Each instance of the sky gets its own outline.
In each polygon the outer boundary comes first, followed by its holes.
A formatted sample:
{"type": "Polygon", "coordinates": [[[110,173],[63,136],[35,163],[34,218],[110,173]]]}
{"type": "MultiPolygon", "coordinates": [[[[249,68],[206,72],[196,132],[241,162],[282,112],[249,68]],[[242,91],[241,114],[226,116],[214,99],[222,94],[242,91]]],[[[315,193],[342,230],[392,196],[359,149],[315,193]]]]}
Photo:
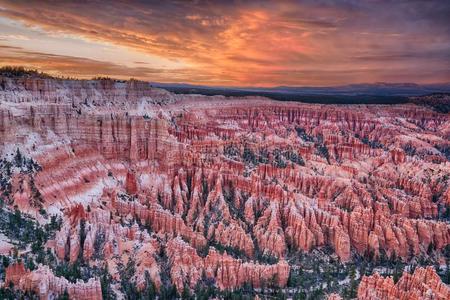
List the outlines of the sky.
{"type": "Polygon", "coordinates": [[[399,0],[354,0],[332,1],[321,0],[289,1],[126,1],[0,1],[0,66],[9,65],[25,66],[56,75],[86,78],[105,76],[123,79],[134,78],[156,82],[197,84],[215,86],[248,86],[259,87],[282,86],[328,86],[361,83],[387,82],[391,83],[410,82],[422,84],[450,82],[450,0],[407,1],[399,0]]]}

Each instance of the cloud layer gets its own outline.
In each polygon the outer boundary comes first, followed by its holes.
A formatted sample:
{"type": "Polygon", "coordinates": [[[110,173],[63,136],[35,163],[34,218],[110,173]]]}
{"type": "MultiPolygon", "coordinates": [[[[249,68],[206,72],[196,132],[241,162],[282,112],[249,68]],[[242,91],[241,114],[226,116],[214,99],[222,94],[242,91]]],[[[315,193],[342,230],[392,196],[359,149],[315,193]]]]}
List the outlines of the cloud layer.
{"type": "Polygon", "coordinates": [[[249,86],[303,85],[329,85],[376,81],[428,83],[450,81],[450,5],[448,1],[225,1],[116,1],[112,2],[90,1],[81,3],[42,1],[0,1],[0,18],[11,21],[0,36],[0,63],[5,64],[22,64],[73,76],[106,75],[120,77],[135,77],[148,80],[216,85],[249,86]],[[88,44],[88,50],[79,56],[67,50],[68,38],[71,44],[88,44]],[[115,49],[123,61],[114,61],[114,56],[101,58],[102,45],[115,49]],[[44,37],[53,40],[49,47],[33,48],[33,40],[42,42],[44,37]],[[133,59],[135,51],[149,57],[147,61],[133,59]]]}

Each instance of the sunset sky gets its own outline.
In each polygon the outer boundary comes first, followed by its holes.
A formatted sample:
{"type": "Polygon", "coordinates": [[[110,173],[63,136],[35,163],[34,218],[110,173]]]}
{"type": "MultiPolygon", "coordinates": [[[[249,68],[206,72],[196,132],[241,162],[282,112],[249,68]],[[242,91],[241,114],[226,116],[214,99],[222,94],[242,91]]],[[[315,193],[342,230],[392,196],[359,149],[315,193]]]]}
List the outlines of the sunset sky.
{"type": "Polygon", "coordinates": [[[357,83],[391,82],[441,83],[450,81],[450,1],[443,0],[431,1],[231,1],[109,1],[0,1],[0,65],[20,65],[59,75],[86,78],[97,76],[108,76],[118,78],[137,78],[150,81],[186,83],[219,86],[321,86],[357,83]]]}

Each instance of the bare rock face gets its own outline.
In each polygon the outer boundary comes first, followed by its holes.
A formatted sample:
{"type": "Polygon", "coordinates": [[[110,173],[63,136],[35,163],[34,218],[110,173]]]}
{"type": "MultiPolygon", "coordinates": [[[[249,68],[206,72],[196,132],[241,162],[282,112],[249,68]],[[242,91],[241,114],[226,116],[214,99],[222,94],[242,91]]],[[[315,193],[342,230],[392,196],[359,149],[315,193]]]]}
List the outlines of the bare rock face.
{"type": "Polygon", "coordinates": [[[40,299],[49,299],[60,296],[66,291],[67,291],[71,299],[78,299],[101,300],[102,296],[100,283],[101,282],[92,278],[87,282],[78,281],[75,283],[70,283],[64,278],[56,277],[47,266],[39,266],[37,270],[31,271],[26,270],[22,263],[18,263],[7,267],[6,274],[5,283],[9,285],[11,282],[14,286],[26,291],[34,291],[40,299]]]}
{"type": "Polygon", "coordinates": [[[127,172],[126,181],[126,187],[125,189],[128,194],[133,195],[137,193],[138,189],[136,179],[133,173],[129,172],[127,172]]]}
{"type": "Polygon", "coordinates": [[[281,261],[273,265],[263,265],[251,263],[245,263],[226,254],[221,254],[214,250],[210,249],[208,255],[204,258],[199,257],[194,249],[178,238],[170,241],[167,246],[171,270],[170,272],[172,280],[175,284],[178,290],[182,290],[185,284],[193,288],[202,277],[202,274],[206,274],[206,277],[214,279],[220,289],[235,289],[240,287],[247,283],[256,288],[260,288],[267,285],[272,284],[271,280],[275,279],[274,284],[281,287],[286,285],[289,275],[289,266],[286,261],[281,261]]]}
{"type": "MultiPolygon", "coordinates": [[[[441,254],[450,243],[450,226],[447,219],[450,200],[450,165],[448,160],[450,116],[418,105],[369,106],[321,105],[275,101],[259,97],[241,98],[210,97],[195,95],[174,95],[141,82],[89,81],[64,81],[34,78],[1,78],[4,88],[0,93],[0,152],[6,160],[12,161],[16,148],[39,164],[40,170],[31,172],[13,166],[0,192],[8,196],[6,203],[11,210],[15,206],[43,223],[48,223],[41,211],[62,216],[62,226],[47,244],[59,261],[75,262],[82,257],[86,262],[104,264],[112,278],[120,280],[122,266],[133,265],[137,272],[129,280],[141,290],[147,287],[148,276],[158,289],[168,278],[180,292],[186,285],[192,289],[207,278],[219,289],[234,289],[249,284],[254,287],[286,285],[291,268],[287,261],[300,252],[328,249],[342,262],[350,261],[355,255],[407,259],[430,252],[441,254]],[[36,194],[41,201],[35,206],[36,194]]],[[[365,278],[360,288],[363,294],[367,285],[380,281],[397,295],[404,287],[374,275],[376,279],[365,278]]]]}
{"type": "Polygon", "coordinates": [[[13,284],[17,284],[20,280],[20,278],[26,275],[29,273],[25,268],[24,264],[22,263],[19,263],[8,266],[5,270],[5,284],[9,285],[12,281],[13,284]]]}
{"type": "Polygon", "coordinates": [[[343,298],[341,297],[337,294],[333,293],[328,295],[327,296],[327,300],[340,300],[343,298]]]}
{"type": "Polygon", "coordinates": [[[371,276],[365,276],[363,277],[358,289],[358,299],[450,299],[450,288],[442,282],[440,278],[432,267],[425,268],[419,268],[415,270],[413,274],[405,272],[395,285],[391,277],[385,278],[382,277],[377,273],[371,276]]]}

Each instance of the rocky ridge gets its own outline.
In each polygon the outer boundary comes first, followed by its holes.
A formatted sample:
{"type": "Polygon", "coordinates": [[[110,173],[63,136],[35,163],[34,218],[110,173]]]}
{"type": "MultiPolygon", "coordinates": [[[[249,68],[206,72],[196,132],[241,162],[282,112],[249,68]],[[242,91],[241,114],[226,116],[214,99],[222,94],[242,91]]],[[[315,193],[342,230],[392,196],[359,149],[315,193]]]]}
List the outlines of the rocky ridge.
{"type": "Polygon", "coordinates": [[[404,273],[396,284],[391,277],[385,278],[381,277],[377,272],[373,276],[363,277],[358,290],[358,299],[443,299],[450,299],[450,288],[441,282],[441,280],[432,267],[426,268],[419,268],[415,270],[413,274],[404,273]]]}
{"type": "MultiPolygon", "coordinates": [[[[89,262],[106,261],[112,278],[120,279],[120,266],[132,260],[137,265],[133,280],[139,288],[145,286],[145,272],[158,289],[169,280],[180,292],[187,286],[192,289],[205,279],[212,280],[218,289],[234,289],[249,284],[255,288],[268,285],[286,286],[290,271],[288,260],[298,253],[329,246],[341,262],[350,262],[355,255],[375,258],[383,256],[405,260],[432,251],[440,254],[450,243],[450,226],[448,222],[450,199],[449,175],[450,163],[446,154],[450,146],[450,116],[417,105],[375,106],[358,106],[320,105],[273,101],[262,98],[230,98],[193,95],[174,95],[141,82],[89,81],[64,81],[30,78],[0,78],[0,149],[4,157],[10,157],[17,148],[37,161],[42,169],[33,176],[33,185],[42,197],[45,212],[63,216],[63,226],[47,245],[61,261],[76,262],[80,257],[89,262]],[[81,246],[79,235],[86,236],[81,246]]],[[[41,223],[48,222],[30,202],[34,196],[28,180],[20,174],[10,179],[11,189],[10,204],[36,217],[41,223]]]]}

